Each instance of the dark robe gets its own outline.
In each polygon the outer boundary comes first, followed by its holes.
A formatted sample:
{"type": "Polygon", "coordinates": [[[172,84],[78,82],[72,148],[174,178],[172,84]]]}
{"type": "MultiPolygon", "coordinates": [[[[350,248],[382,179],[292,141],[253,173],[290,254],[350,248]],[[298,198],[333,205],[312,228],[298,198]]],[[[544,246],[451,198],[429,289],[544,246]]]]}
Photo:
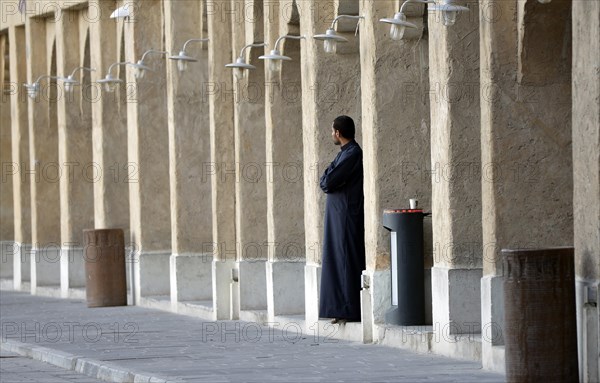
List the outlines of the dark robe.
{"type": "Polygon", "coordinates": [[[324,318],[340,318],[355,321],[361,320],[360,299],[361,273],[365,268],[363,179],[362,150],[356,141],[352,140],[342,147],[335,159],[325,171],[320,180],[320,187],[327,195],[324,228],[324,237],[321,278],[319,309],[319,317],[324,318]]]}

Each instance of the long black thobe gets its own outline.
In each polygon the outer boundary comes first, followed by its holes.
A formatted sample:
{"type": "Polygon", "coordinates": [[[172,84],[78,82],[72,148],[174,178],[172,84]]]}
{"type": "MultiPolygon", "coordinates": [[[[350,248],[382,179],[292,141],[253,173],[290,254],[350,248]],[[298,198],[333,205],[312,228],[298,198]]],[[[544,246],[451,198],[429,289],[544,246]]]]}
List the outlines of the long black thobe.
{"type": "Polygon", "coordinates": [[[361,274],[365,267],[364,226],[364,212],[362,148],[353,140],[343,146],[334,160],[325,171],[320,180],[320,187],[327,195],[324,228],[324,237],[319,308],[319,317],[324,318],[340,318],[357,321],[361,319],[360,302],[360,296],[361,274]]]}

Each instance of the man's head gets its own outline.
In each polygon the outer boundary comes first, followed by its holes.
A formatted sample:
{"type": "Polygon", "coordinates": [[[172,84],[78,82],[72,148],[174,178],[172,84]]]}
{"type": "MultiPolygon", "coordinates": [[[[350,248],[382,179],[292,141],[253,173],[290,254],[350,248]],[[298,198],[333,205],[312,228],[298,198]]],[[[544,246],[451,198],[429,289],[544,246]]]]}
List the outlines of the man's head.
{"type": "Polygon", "coordinates": [[[351,117],[345,115],[341,115],[334,119],[332,126],[332,135],[335,145],[342,145],[349,141],[354,139],[355,135],[355,126],[354,122],[351,117]]]}

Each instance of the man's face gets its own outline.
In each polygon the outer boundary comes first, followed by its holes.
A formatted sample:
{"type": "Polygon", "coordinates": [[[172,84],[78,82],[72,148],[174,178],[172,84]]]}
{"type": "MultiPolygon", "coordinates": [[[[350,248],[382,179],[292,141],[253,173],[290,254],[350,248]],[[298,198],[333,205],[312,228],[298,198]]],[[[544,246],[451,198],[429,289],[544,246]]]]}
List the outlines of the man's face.
{"type": "Polygon", "coordinates": [[[332,134],[333,141],[335,145],[340,145],[341,143],[340,138],[339,140],[340,135],[339,131],[335,130],[332,125],[332,131],[331,136],[332,134]]]}

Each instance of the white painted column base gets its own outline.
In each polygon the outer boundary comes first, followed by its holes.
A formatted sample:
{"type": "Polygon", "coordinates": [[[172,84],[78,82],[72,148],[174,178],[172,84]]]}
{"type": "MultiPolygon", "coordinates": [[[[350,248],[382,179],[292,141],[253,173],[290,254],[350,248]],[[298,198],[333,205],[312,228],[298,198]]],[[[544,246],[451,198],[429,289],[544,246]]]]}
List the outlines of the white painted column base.
{"type": "Polygon", "coordinates": [[[505,373],[504,346],[503,332],[504,330],[504,309],[503,276],[498,276],[488,275],[481,278],[481,331],[482,353],[482,368],[501,373],[505,373]]]}
{"type": "Polygon", "coordinates": [[[31,268],[30,264],[32,248],[32,244],[26,244],[15,242],[15,251],[13,254],[13,286],[15,290],[23,290],[23,283],[27,282],[28,284],[31,280],[31,268]]]}
{"type": "Polygon", "coordinates": [[[435,266],[431,270],[432,304],[433,323],[449,330],[449,334],[479,334],[481,330],[481,287],[482,269],[455,269],[435,266]]]}
{"type": "Polygon", "coordinates": [[[373,343],[374,323],[374,319],[370,286],[371,277],[368,270],[363,270],[361,278],[362,278],[360,295],[361,311],[361,330],[363,343],[373,343]]]}
{"type": "Polygon", "coordinates": [[[321,265],[307,264],[305,266],[305,308],[306,328],[317,325],[318,327],[319,313],[319,297],[321,277],[321,265]]]}
{"type": "Polygon", "coordinates": [[[170,294],[172,307],[176,308],[178,302],[187,301],[203,301],[212,300],[212,254],[208,253],[187,253],[183,254],[172,254],[170,257],[170,294]]]}
{"type": "Polygon", "coordinates": [[[60,277],[61,297],[65,298],[69,297],[69,289],[76,288],[85,288],[86,281],[85,272],[85,263],[83,249],[82,247],[76,247],[64,246],[61,248],[60,263],[60,277]]]}
{"type": "Polygon", "coordinates": [[[239,290],[237,294],[239,298],[239,312],[247,310],[264,310],[266,315],[267,305],[267,293],[266,260],[243,260],[237,262],[238,278],[238,282],[237,287],[239,290]]]}
{"type": "Polygon", "coordinates": [[[170,252],[143,252],[134,254],[127,260],[133,262],[133,284],[132,288],[134,292],[134,304],[139,304],[141,297],[162,296],[170,296],[170,273],[168,272],[170,265],[170,252]]]}
{"type": "Polygon", "coordinates": [[[16,242],[12,241],[0,241],[0,279],[13,279],[14,273],[14,267],[13,265],[15,254],[17,250],[17,246],[16,242]]]}
{"type": "Polygon", "coordinates": [[[231,293],[232,271],[235,266],[235,261],[231,260],[227,260],[225,261],[213,259],[212,264],[212,280],[213,320],[227,320],[231,319],[231,293]]]}
{"type": "Polygon", "coordinates": [[[271,323],[275,321],[275,316],[286,315],[303,314],[305,309],[304,282],[305,284],[304,271],[305,262],[269,261],[266,264],[266,280],[267,302],[268,319],[271,323]]]}
{"type": "Polygon", "coordinates": [[[46,286],[50,286],[58,288],[60,285],[60,262],[61,252],[59,247],[55,245],[49,245],[42,248],[33,247],[30,254],[31,286],[31,294],[36,294],[39,287],[46,286]]]}
{"type": "MultiPolygon", "coordinates": [[[[373,324],[379,324],[384,322],[386,312],[391,308],[391,275],[390,270],[380,270],[376,271],[370,270],[363,271],[363,275],[367,275],[369,279],[369,289],[372,308],[373,324]]],[[[363,309],[363,319],[365,315],[365,311],[363,309]]]]}
{"type": "Polygon", "coordinates": [[[600,290],[600,280],[584,280],[577,277],[575,286],[576,290],[577,328],[580,382],[585,383],[593,383],[600,382],[600,359],[599,355],[600,347],[600,313],[598,305],[598,294],[600,290]]]}

